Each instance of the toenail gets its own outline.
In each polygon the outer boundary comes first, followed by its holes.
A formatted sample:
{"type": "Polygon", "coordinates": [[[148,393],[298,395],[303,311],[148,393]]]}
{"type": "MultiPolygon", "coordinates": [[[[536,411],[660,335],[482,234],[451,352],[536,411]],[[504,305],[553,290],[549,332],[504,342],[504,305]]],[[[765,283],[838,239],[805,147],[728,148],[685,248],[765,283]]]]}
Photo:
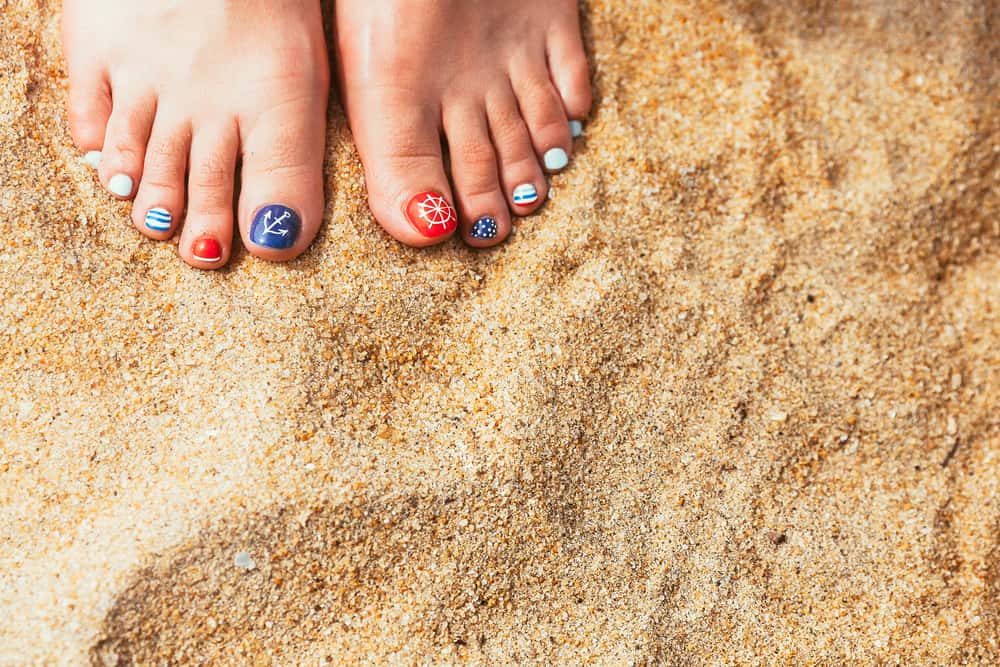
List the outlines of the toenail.
{"type": "Polygon", "coordinates": [[[101,151],[94,150],[86,153],[84,157],[84,162],[94,169],[98,169],[101,161],[102,153],[101,151]]]}
{"type": "Polygon", "coordinates": [[[569,123],[571,134],[573,138],[580,138],[583,134],[583,124],[579,121],[574,120],[569,123]]]}
{"type": "Polygon", "coordinates": [[[458,225],[457,214],[455,209],[442,194],[430,191],[421,193],[413,197],[407,206],[405,213],[410,223],[419,233],[428,238],[437,238],[454,232],[458,225]]]}
{"type": "Polygon", "coordinates": [[[169,211],[163,208],[156,207],[149,210],[145,218],[145,226],[151,230],[159,232],[170,231],[172,220],[172,216],[169,211]]]}
{"type": "Polygon", "coordinates": [[[250,232],[250,241],[260,247],[278,250],[285,250],[294,246],[301,230],[301,218],[294,210],[284,205],[276,204],[260,208],[255,215],[250,232]]]}
{"type": "Polygon", "coordinates": [[[478,219],[474,224],[470,233],[470,237],[474,239],[489,240],[496,238],[498,231],[496,220],[490,216],[485,216],[478,219]]]}
{"type": "Polygon", "coordinates": [[[569,160],[567,152],[561,148],[553,148],[546,152],[543,159],[545,168],[550,171],[559,171],[565,168],[568,164],[569,160]]]}
{"type": "Polygon", "coordinates": [[[125,198],[129,197],[132,193],[134,185],[131,177],[125,174],[117,174],[112,177],[108,183],[108,190],[113,194],[120,197],[125,198]]]}
{"type": "Polygon", "coordinates": [[[523,184],[516,187],[513,193],[513,201],[518,206],[529,206],[535,203],[538,199],[538,194],[534,185],[529,183],[530,184],[523,184]]]}
{"type": "Polygon", "coordinates": [[[222,249],[221,245],[216,239],[209,237],[202,237],[194,242],[192,249],[193,256],[196,260],[207,263],[215,263],[221,261],[222,257],[222,249]]]}

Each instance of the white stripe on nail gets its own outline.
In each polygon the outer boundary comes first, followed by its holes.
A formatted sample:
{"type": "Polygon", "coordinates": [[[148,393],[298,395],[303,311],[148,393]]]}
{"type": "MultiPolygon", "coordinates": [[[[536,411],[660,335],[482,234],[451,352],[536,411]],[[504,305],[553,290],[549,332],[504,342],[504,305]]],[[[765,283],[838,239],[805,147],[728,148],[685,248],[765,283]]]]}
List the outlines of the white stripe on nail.
{"type": "Polygon", "coordinates": [[[538,194],[534,184],[523,184],[516,187],[513,193],[513,200],[516,205],[523,206],[527,206],[532,204],[538,200],[538,194]]]}
{"type": "Polygon", "coordinates": [[[153,208],[148,211],[145,220],[146,227],[155,231],[167,231],[171,228],[172,216],[169,211],[163,208],[153,208]]]}

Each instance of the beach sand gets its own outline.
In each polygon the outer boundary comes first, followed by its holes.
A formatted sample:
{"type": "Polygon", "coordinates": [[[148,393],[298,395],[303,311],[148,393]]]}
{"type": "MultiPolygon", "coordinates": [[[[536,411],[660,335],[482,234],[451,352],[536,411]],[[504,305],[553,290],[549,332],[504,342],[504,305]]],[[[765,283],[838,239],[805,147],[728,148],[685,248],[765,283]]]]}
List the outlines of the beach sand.
{"type": "Polygon", "coordinates": [[[718,2],[592,0],[584,5],[598,101],[569,171],[555,178],[552,200],[498,251],[476,253],[455,241],[433,250],[408,250],[386,236],[367,213],[361,169],[339,107],[330,112],[327,225],[309,253],[290,265],[267,264],[238,250],[229,269],[207,274],[182,265],[172,244],[143,240],[128,221],[128,207],[107,197],[68,139],[56,1],[0,0],[0,549],[0,665],[79,664],[997,665],[1000,658],[1000,3],[995,0],[718,2]]]}

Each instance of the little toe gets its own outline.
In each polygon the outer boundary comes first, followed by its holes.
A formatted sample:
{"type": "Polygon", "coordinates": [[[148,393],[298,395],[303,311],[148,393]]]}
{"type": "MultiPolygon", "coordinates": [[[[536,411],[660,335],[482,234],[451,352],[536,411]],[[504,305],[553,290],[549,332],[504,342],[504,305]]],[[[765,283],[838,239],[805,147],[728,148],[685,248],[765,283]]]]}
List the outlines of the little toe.
{"type": "Polygon", "coordinates": [[[142,177],[133,207],[133,222],[139,231],[151,238],[164,241],[172,236],[183,214],[185,198],[185,175],[191,147],[191,133],[189,124],[168,121],[161,115],[156,120],[146,152],[142,177]]]}
{"type": "Polygon", "coordinates": [[[414,247],[425,247],[440,243],[454,234],[458,227],[457,213],[452,203],[451,190],[444,169],[438,109],[414,104],[413,98],[402,92],[382,94],[368,94],[360,90],[349,96],[350,118],[365,120],[352,127],[365,172],[370,207],[375,217],[386,232],[401,242],[414,247]]]}
{"type": "Polygon", "coordinates": [[[142,174],[145,152],[154,120],[156,109],[156,99],[152,91],[140,93],[123,92],[120,96],[116,96],[108,123],[99,168],[100,179],[110,193],[118,199],[127,200],[133,197],[142,174]]]}
{"type": "Polygon", "coordinates": [[[67,104],[70,132],[74,142],[78,149],[85,154],[87,163],[95,169],[99,166],[101,153],[112,108],[110,88],[103,68],[84,64],[69,67],[69,92],[67,104]]]}
{"type": "Polygon", "coordinates": [[[563,102],[549,77],[544,54],[538,58],[525,58],[515,65],[511,75],[515,93],[537,154],[546,172],[556,174],[567,167],[571,151],[572,137],[563,102]]]}
{"type": "Polygon", "coordinates": [[[197,128],[193,134],[188,182],[188,205],[178,251],[183,260],[195,268],[206,269],[218,269],[228,261],[232,248],[235,170],[239,147],[238,129],[234,123],[215,127],[197,128]]]}
{"type": "Polygon", "coordinates": [[[241,233],[247,248],[253,255],[271,261],[288,261],[302,254],[313,241],[322,223],[324,208],[323,162],[325,154],[325,103],[311,100],[307,103],[280,106],[258,117],[244,139],[242,178],[239,216],[241,233]]]}
{"type": "Polygon", "coordinates": [[[544,202],[548,192],[548,185],[532,143],[530,134],[520,111],[512,89],[508,85],[499,87],[487,98],[487,109],[489,128],[498,162],[500,179],[510,209],[515,215],[524,216],[535,212],[544,202]]]}
{"type": "Polygon", "coordinates": [[[571,130],[574,138],[582,134],[582,122],[589,116],[593,101],[589,67],[578,23],[571,25],[560,22],[550,38],[548,48],[548,61],[551,73],[551,78],[562,100],[566,114],[571,120],[571,130]]]}
{"type": "Polygon", "coordinates": [[[479,106],[463,104],[449,106],[444,115],[444,124],[451,160],[451,169],[463,238],[470,245],[476,247],[489,247],[499,244],[509,236],[511,228],[510,212],[500,184],[496,156],[489,134],[489,129],[484,110],[479,106]]]}

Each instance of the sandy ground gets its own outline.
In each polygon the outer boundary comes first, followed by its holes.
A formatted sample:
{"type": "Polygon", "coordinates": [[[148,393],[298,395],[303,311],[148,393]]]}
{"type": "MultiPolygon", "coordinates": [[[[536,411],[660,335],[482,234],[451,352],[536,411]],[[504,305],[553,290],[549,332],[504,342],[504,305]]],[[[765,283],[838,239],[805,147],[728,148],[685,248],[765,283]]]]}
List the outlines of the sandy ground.
{"type": "Polygon", "coordinates": [[[289,266],[269,265],[239,251],[231,268],[215,275],[186,269],[171,246],[141,239],[71,146],[62,112],[65,94],[55,0],[0,0],[0,644],[0,665],[81,664],[995,665],[1000,663],[1000,7],[997,0],[721,2],[591,0],[585,8],[599,102],[570,171],[554,180],[554,200],[500,251],[472,252],[456,242],[431,251],[407,250],[386,237],[368,215],[358,161],[339,110],[331,114],[328,223],[309,255],[289,266]]]}

